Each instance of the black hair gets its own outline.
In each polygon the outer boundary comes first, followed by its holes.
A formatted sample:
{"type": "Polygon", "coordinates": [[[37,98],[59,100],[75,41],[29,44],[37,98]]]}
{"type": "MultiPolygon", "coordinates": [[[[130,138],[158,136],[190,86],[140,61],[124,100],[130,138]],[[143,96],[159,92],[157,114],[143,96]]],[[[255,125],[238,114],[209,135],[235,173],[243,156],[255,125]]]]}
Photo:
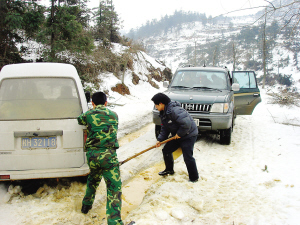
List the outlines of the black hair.
{"type": "Polygon", "coordinates": [[[95,92],[92,96],[92,103],[93,101],[95,105],[104,105],[107,100],[106,94],[102,92],[95,92]]]}
{"type": "Polygon", "coordinates": [[[151,100],[153,101],[155,105],[159,105],[159,103],[161,103],[165,105],[167,105],[171,100],[168,96],[162,93],[158,93],[154,95],[151,100]]]}

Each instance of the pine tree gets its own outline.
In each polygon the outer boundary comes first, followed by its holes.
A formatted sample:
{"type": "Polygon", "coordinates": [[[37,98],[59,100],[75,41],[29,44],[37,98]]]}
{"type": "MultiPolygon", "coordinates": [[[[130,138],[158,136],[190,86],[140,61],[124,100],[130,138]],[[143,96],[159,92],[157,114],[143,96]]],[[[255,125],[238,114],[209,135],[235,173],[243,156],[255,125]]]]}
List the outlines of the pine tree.
{"type": "Polygon", "coordinates": [[[99,8],[96,8],[96,12],[94,14],[95,25],[94,28],[94,35],[95,39],[99,39],[103,41],[116,42],[116,43],[120,42],[120,38],[119,31],[120,27],[119,23],[119,19],[114,7],[113,2],[112,0],[101,0],[99,6],[99,8]]]}
{"type": "Polygon", "coordinates": [[[34,37],[36,33],[40,30],[41,25],[44,21],[44,8],[40,6],[33,2],[18,1],[10,0],[0,0],[0,70],[5,64],[18,63],[25,61],[21,58],[21,54],[24,48],[18,48],[17,45],[24,42],[26,39],[34,37]]]}
{"type": "Polygon", "coordinates": [[[72,53],[85,53],[89,54],[93,48],[93,40],[91,34],[87,31],[89,18],[87,8],[84,1],[72,0],[60,1],[57,4],[55,0],[51,0],[51,6],[49,10],[50,12],[49,14],[43,30],[39,35],[37,40],[49,46],[50,50],[43,55],[47,61],[59,61],[56,54],[66,50],[72,53]]]}

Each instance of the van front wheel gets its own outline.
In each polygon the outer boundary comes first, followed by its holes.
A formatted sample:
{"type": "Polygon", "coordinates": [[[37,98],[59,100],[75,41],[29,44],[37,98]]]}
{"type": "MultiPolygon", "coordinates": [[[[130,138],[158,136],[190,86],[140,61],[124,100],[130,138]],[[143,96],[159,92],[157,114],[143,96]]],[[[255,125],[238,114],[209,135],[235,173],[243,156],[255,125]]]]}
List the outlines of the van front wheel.
{"type": "Polygon", "coordinates": [[[225,129],[220,131],[220,143],[224,145],[230,145],[231,141],[231,139],[232,127],[228,128],[230,129],[225,129]]]}

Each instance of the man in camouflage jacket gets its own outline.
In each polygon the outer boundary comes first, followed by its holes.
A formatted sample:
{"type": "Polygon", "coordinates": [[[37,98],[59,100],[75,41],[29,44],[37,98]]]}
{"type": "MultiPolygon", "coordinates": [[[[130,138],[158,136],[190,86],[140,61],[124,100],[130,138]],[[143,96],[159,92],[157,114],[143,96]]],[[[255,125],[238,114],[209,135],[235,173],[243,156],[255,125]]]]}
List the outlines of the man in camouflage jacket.
{"type": "Polygon", "coordinates": [[[84,113],[77,118],[80,125],[87,125],[87,137],[85,145],[87,159],[90,170],[90,174],[88,175],[87,182],[86,192],[82,202],[82,213],[86,214],[92,207],[95,197],[96,190],[103,176],[106,183],[107,191],[107,199],[106,212],[108,225],[118,224],[122,225],[123,223],[121,219],[121,194],[122,196],[121,188],[122,182],[121,184],[119,165],[116,150],[119,146],[117,139],[118,119],[118,115],[114,112],[106,108],[107,102],[106,95],[102,92],[97,92],[93,94],[92,99],[93,109],[84,113]]]}

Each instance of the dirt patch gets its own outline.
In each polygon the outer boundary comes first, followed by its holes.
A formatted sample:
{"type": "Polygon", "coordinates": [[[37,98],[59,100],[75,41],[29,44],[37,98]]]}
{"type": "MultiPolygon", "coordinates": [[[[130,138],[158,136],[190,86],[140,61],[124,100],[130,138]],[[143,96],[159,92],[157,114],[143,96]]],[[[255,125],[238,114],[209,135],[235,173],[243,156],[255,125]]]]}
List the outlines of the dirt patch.
{"type": "Polygon", "coordinates": [[[122,95],[130,95],[130,92],[128,87],[124,84],[117,84],[116,86],[111,88],[112,91],[117,92],[122,95]]]}
{"type": "Polygon", "coordinates": [[[132,82],[135,86],[136,85],[139,83],[140,79],[138,75],[136,75],[133,71],[132,76],[132,82]]]}
{"type": "Polygon", "coordinates": [[[127,62],[127,68],[131,70],[134,70],[133,65],[133,60],[134,59],[130,58],[129,59],[127,62]]]}
{"type": "Polygon", "coordinates": [[[160,69],[157,69],[151,73],[152,78],[156,79],[155,80],[159,82],[162,81],[163,78],[162,77],[160,69]]]}
{"type": "Polygon", "coordinates": [[[152,87],[159,89],[159,86],[153,81],[152,80],[152,75],[148,75],[148,77],[147,75],[148,81],[152,87]]]}
{"type": "Polygon", "coordinates": [[[164,80],[166,80],[170,81],[172,78],[172,74],[171,69],[167,68],[165,68],[162,72],[160,68],[155,68],[151,66],[148,70],[150,73],[151,78],[155,79],[156,81],[160,82],[164,80]]]}
{"type": "Polygon", "coordinates": [[[149,81],[149,82],[151,85],[152,86],[157,89],[159,89],[159,86],[154,82],[153,81],[149,81]]]}

